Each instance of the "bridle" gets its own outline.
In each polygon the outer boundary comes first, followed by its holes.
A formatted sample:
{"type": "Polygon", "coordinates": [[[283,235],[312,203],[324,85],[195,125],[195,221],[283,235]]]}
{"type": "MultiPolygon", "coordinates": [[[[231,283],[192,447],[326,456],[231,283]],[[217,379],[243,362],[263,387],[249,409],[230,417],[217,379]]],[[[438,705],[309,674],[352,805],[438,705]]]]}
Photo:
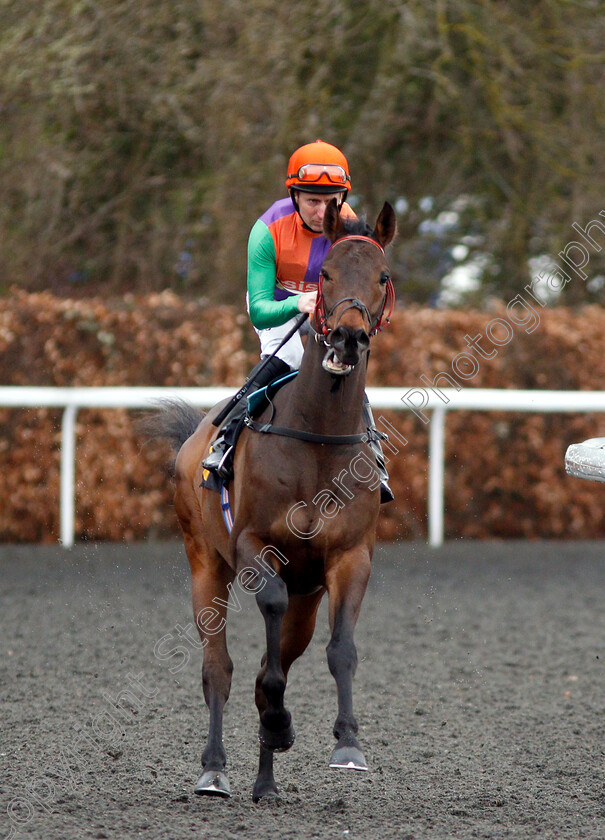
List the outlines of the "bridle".
{"type": "MultiPolygon", "coordinates": [[[[340,313],[340,317],[350,309],[357,309],[366,318],[369,326],[369,337],[375,336],[385,326],[389,324],[394,305],[395,293],[391,277],[386,280],[386,292],[381,309],[377,317],[373,319],[366,305],[357,297],[345,297],[336,302],[327,313],[323,288],[324,274],[320,273],[316,306],[312,320],[318,325],[319,329],[315,334],[316,340],[325,344],[334,328],[328,328],[328,321],[340,304],[349,303],[340,313]]],[[[378,242],[370,237],[362,235],[347,235],[335,241],[331,246],[328,253],[340,243],[350,241],[364,241],[372,244],[384,254],[384,250],[378,242]]]]}
{"type": "MultiPolygon", "coordinates": [[[[335,352],[329,343],[329,337],[334,328],[329,329],[327,322],[338,306],[344,303],[348,303],[341,315],[349,309],[357,309],[367,318],[370,329],[369,336],[374,335],[390,322],[395,297],[393,285],[390,277],[386,282],[386,292],[380,312],[376,318],[372,318],[366,305],[356,297],[341,298],[326,314],[325,298],[323,292],[323,275],[320,275],[317,302],[312,321],[320,327],[318,332],[311,323],[311,329],[317,342],[322,343],[328,347],[327,357],[335,352]]],[[[246,426],[253,431],[265,434],[272,434],[325,445],[348,445],[383,440],[387,436],[374,427],[361,434],[333,435],[319,434],[273,425],[271,421],[262,423],[255,420],[247,414],[244,421],[246,426]]],[[[384,250],[378,242],[368,236],[358,235],[347,235],[332,243],[330,250],[342,242],[354,240],[370,242],[384,254],[384,250]]],[[[347,373],[353,368],[349,366],[340,373],[347,373]]]]}

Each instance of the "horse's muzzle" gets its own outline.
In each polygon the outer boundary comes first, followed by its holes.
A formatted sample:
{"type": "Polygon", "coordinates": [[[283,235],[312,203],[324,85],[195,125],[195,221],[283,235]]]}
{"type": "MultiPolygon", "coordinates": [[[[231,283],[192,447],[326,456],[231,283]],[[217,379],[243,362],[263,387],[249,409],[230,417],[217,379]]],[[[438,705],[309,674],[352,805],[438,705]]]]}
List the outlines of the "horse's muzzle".
{"type": "Polygon", "coordinates": [[[323,361],[324,370],[337,375],[346,375],[358,364],[363,354],[368,351],[370,340],[368,334],[362,329],[355,329],[341,324],[330,333],[328,343],[329,348],[323,361]]]}

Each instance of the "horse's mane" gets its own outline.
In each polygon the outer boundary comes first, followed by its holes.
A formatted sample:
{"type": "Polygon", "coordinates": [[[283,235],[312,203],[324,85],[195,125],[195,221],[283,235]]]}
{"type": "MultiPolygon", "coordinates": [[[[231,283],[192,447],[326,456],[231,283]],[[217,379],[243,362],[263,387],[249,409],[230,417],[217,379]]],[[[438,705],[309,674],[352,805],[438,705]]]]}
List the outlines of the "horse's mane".
{"type": "Polygon", "coordinates": [[[363,219],[358,219],[342,218],[342,222],[344,227],[344,233],[337,238],[341,239],[343,236],[356,235],[366,236],[375,239],[373,228],[363,219]]]}

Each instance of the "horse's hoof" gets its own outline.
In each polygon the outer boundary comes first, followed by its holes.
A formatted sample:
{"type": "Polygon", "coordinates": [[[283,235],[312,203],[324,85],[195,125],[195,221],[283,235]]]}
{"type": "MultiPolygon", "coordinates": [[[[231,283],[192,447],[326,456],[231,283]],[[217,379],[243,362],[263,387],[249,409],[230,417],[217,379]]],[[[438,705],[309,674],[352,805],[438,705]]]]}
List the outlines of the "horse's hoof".
{"type": "Polygon", "coordinates": [[[363,754],[359,748],[352,746],[336,747],[332,754],[329,766],[330,768],[345,769],[352,769],[362,771],[368,771],[368,767],[363,754]]]}
{"type": "Polygon", "coordinates": [[[230,786],[227,776],[224,772],[217,770],[206,770],[200,777],[195,785],[194,792],[199,795],[209,795],[227,797],[231,796],[230,786]]]}
{"type": "Polygon", "coordinates": [[[256,786],[254,787],[252,797],[254,803],[258,803],[262,801],[268,801],[281,799],[277,789],[277,788],[274,784],[268,787],[256,786]]]}
{"type": "Polygon", "coordinates": [[[295,740],[295,732],[294,728],[291,724],[284,730],[278,732],[274,732],[268,729],[261,724],[259,728],[259,740],[262,747],[273,752],[284,752],[291,748],[295,740]]]}

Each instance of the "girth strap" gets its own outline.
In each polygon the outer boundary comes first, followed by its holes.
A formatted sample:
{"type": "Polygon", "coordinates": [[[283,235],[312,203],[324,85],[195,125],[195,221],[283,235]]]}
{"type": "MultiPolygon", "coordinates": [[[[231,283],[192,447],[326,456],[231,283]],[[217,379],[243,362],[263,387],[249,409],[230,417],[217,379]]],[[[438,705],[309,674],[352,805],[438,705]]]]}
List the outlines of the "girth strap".
{"type": "Polygon", "coordinates": [[[285,427],[275,426],[268,423],[261,423],[254,420],[247,415],[244,421],[247,427],[256,432],[274,434],[314,443],[318,443],[336,445],[344,445],[386,439],[386,435],[376,429],[369,430],[365,433],[350,435],[324,435],[292,429],[285,427]]]}

